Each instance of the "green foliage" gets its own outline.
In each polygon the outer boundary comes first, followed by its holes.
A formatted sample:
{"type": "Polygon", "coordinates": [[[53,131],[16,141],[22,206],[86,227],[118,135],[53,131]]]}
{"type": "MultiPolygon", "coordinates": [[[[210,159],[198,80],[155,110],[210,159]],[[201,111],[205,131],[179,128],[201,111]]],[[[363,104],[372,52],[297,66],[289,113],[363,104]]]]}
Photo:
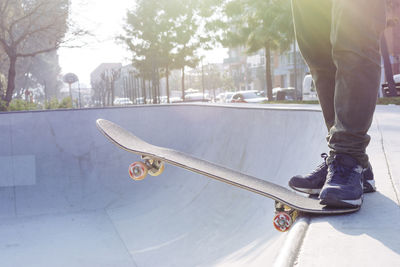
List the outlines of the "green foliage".
{"type": "Polygon", "coordinates": [[[277,100],[267,102],[270,104],[319,104],[319,101],[317,100],[299,100],[295,101],[289,100],[281,100],[277,101],[277,100]]]}
{"type": "MultiPolygon", "coordinates": [[[[55,51],[64,40],[65,33],[69,30],[71,25],[68,20],[70,0],[47,0],[33,1],[29,0],[19,1],[0,1],[0,50],[2,55],[1,62],[8,62],[0,67],[3,73],[8,73],[7,79],[8,81],[5,96],[3,92],[2,99],[10,104],[14,93],[18,95],[22,92],[15,92],[15,89],[22,90],[38,87],[38,85],[42,85],[46,88],[57,88],[57,77],[60,71],[58,64],[58,55],[55,51]]],[[[22,108],[19,103],[16,108],[22,108]]],[[[52,92],[45,92],[48,94],[52,92]]]]}
{"type": "Polygon", "coordinates": [[[73,107],[72,104],[71,98],[69,97],[65,97],[60,101],[59,102],[57,98],[53,98],[45,104],[45,109],[68,109],[73,107]]]}
{"type": "MultiPolygon", "coordinates": [[[[377,103],[379,105],[400,105],[400,97],[385,97],[381,98],[378,98],[377,103]]],[[[272,101],[268,103],[285,104],[319,104],[319,101],[317,100],[313,100],[291,101],[286,100],[282,101],[272,101]]]]}
{"type": "Polygon", "coordinates": [[[211,39],[200,29],[203,23],[203,16],[210,16],[214,13],[207,8],[206,3],[210,4],[220,0],[208,0],[204,1],[194,0],[138,0],[135,8],[127,13],[126,24],[124,28],[125,32],[119,39],[125,43],[132,52],[132,60],[133,64],[139,71],[140,76],[146,80],[152,80],[153,84],[157,84],[160,77],[169,75],[170,70],[177,69],[183,69],[187,66],[194,68],[200,61],[196,51],[201,47],[209,49],[208,42],[211,39]]]}
{"type": "Polygon", "coordinates": [[[220,14],[213,19],[208,21],[206,26],[224,46],[234,48],[240,46],[245,46],[248,52],[252,53],[264,48],[268,42],[272,49],[279,49],[284,50],[288,48],[294,37],[294,32],[292,18],[290,1],[272,0],[229,0],[219,3],[219,10],[220,14]]]}
{"type": "Polygon", "coordinates": [[[272,81],[271,58],[271,51],[280,49],[282,51],[287,50],[294,39],[294,32],[290,1],[274,0],[228,0],[223,2],[220,8],[220,16],[217,16],[214,20],[208,21],[206,26],[209,31],[213,33],[214,39],[221,43],[223,46],[231,48],[244,47],[246,48],[247,53],[255,53],[261,49],[265,50],[266,66],[265,72],[268,98],[272,99],[272,81]]]}
{"type": "Polygon", "coordinates": [[[58,100],[57,98],[53,98],[45,104],[45,109],[58,109],[60,105],[58,100]]]}
{"type": "Polygon", "coordinates": [[[63,100],[59,103],[58,108],[72,108],[72,101],[70,97],[64,97],[66,98],[62,99],[63,100]]]}
{"type": "MultiPolygon", "coordinates": [[[[270,67],[271,63],[270,58],[271,50],[286,50],[293,42],[294,36],[290,1],[274,0],[144,0],[137,0],[134,8],[127,13],[126,24],[124,28],[125,32],[120,38],[128,47],[132,53],[132,61],[143,80],[151,80],[154,84],[158,84],[160,76],[169,76],[169,71],[173,69],[181,69],[184,77],[185,67],[195,68],[200,62],[198,54],[199,48],[210,49],[218,42],[226,47],[233,48],[241,46],[246,48],[248,53],[253,53],[264,48],[268,67],[265,72],[268,93],[272,95],[272,76],[270,67]]],[[[184,78],[182,78],[182,93],[184,90],[184,78]]]]}
{"type": "Polygon", "coordinates": [[[7,106],[7,102],[3,100],[0,98],[0,112],[5,111],[7,111],[8,107],[7,106]]]}
{"type": "Polygon", "coordinates": [[[3,75],[0,71],[0,98],[4,96],[6,91],[7,84],[7,80],[5,75],[3,75]]]}
{"type": "Polygon", "coordinates": [[[400,105],[400,97],[385,97],[381,98],[378,98],[377,104],[382,105],[400,105]]]}
{"type": "Polygon", "coordinates": [[[18,111],[33,110],[37,110],[39,107],[36,103],[28,102],[24,100],[20,99],[13,99],[10,103],[7,109],[9,111],[18,111]]]}

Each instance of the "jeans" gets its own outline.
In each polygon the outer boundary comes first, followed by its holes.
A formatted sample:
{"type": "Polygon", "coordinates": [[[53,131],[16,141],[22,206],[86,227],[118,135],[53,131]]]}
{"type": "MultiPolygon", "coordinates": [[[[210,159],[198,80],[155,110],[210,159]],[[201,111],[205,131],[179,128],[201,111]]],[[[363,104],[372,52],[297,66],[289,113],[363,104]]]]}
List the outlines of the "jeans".
{"type": "Polygon", "coordinates": [[[296,36],[301,53],[309,67],[315,84],[328,132],[327,140],[330,151],[329,163],[335,154],[346,154],[355,158],[362,167],[366,168],[369,164],[366,149],[370,141],[370,137],[367,133],[371,125],[380,86],[381,65],[380,40],[386,25],[386,6],[385,0],[292,0],[292,5],[296,36]]]}

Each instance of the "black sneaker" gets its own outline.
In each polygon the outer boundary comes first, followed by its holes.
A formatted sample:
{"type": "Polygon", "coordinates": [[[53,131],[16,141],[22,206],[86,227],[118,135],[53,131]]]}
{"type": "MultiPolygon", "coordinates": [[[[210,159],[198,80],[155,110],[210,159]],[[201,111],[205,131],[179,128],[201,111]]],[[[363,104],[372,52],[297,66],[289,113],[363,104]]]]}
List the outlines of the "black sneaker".
{"type": "MultiPolygon", "coordinates": [[[[325,183],[328,170],[328,166],[327,165],[326,160],[328,156],[325,152],[320,156],[323,158],[324,162],[319,165],[313,172],[305,176],[298,175],[291,178],[289,182],[289,186],[293,189],[300,192],[309,194],[316,195],[320,194],[321,189],[325,183]]],[[[369,163],[368,168],[363,170],[363,192],[368,193],[375,192],[376,190],[374,176],[372,168],[369,163]]]]}
{"type": "Polygon", "coordinates": [[[363,170],[363,191],[364,193],[368,193],[375,192],[376,190],[375,182],[372,167],[370,163],[368,163],[368,167],[367,168],[363,170]]]}
{"type": "Polygon", "coordinates": [[[337,154],[328,165],[328,172],[326,181],[319,196],[321,200],[320,203],[331,207],[347,207],[352,208],[361,206],[363,199],[363,169],[353,157],[343,154],[337,154]]]}
{"type": "Polygon", "coordinates": [[[313,172],[305,176],[298,175],[291,178],[289,182],[289,186],[295,190],[300,192],[309,194],[314,195],[314,194],[318,195],[325,182],[327,174],[328,168],[326,161],[328,154],[324,153],[320,155],[325,161],[319,165],[313,172]]]}

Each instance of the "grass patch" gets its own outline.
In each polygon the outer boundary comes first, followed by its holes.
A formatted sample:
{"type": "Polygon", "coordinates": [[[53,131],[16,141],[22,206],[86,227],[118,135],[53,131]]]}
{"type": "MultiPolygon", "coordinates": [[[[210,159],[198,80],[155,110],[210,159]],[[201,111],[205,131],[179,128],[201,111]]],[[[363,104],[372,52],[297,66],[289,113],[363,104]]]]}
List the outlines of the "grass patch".
{"type": "MultiPolygon", "coordinates": [[[[386,97],[382,98],[378,98],[377,103],[377,105],[400,105],[400,97],[386,97]]],[[[273,101],[263,102],[266,104],[319,104],[319,101],[315,100],[310,100],[312,101],[273,101]]]]}
{"type": "Polygon", "coordinates": [[[378,105],[390,105],[388,104],[396,105],[400,105],[400,97],[385,97],[383,98],[379,98],[377,102],[378,105]]]}

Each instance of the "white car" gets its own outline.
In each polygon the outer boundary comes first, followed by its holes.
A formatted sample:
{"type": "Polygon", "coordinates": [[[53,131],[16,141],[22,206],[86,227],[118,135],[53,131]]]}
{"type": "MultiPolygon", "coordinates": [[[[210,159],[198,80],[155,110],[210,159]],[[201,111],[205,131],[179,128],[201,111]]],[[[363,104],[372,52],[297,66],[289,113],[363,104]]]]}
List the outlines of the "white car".
{"type": "Polygon", "coordinates": [[[268,101],[268,97],[267,99],[263,94],[258,91],[254,90],[249,90],[251,91],[242,91],[235,93],[232,97],[231,102],[234,103],[262,103],[268,101]]]}
{"type": "Polygon", "coordinates": [[[232,100],[232,96],[236,93],[234,92],[226,92],[224,98],[224,102],[226,103],[230,103],[232,100]]]}
{"type": "Polygon", "coordinates": [[[311,75],[307,75],[304,77],[303,84],[303,92],[302,99],[305,100],[318,100],[318,98],[314,83],[311,75]]]}
{"type": "Polygon", "coordinates": [[[114,105],[131,105],[134,103],[128,98],[116,98],[114,101],[114,105]]]}
{"type": "Polygon", "coordinates": [[[203,95],[203,93],[190,93],[185,95],[185,102],[209,102],[210,100],[209,95],[207,93],[203,95]]]}

